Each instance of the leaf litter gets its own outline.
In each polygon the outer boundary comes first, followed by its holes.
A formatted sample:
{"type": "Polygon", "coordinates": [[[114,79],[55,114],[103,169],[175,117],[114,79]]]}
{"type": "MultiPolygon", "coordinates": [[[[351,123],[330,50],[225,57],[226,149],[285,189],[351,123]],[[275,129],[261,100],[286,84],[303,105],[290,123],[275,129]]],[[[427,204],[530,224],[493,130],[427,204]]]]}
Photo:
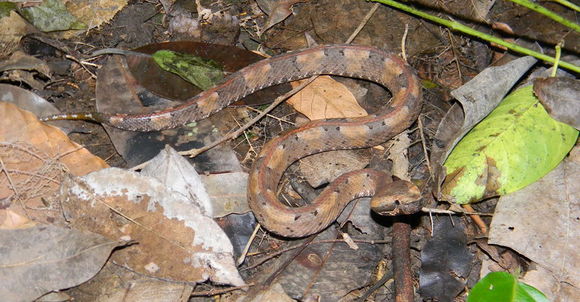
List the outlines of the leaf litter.
{"type": "MultiPolygon", "coordinates": [[[[102,225],[104,230],[106,230],[108,234],[117,240],[120,238],[124,239],[133,244],[129,247],[113,252],[114,257],[112,259],[117,264],[121,263],[124,267],[132,269],[136,267],[135,271],[142,272],[148,275],[159,276],[157,275],[166,276],[171,276],[168,278],[177,278],[186,273],[179,271],[184,266],[182,262],[177,272],[172,275],[166,271],[167,267],[172,265],[172,261],[167,261],[161,256],[154,253],[150,258],[144,257],[140,258],[136,256],[132,263],[128,256],[123,256],[122,252],[125,250],[129,250],[132,248],[145,248],[151,245],[155,245],[155,248],[163,248],[164,252],[171,254],[172,251],[178,255],[176,258],[184,260],[187,255],[191,256],[191,250],[187,250],[186,248],[194,249],[199,247],[192,243],[197,239],[201,240],[195,231],[196,229],[185,222],[178,219],[183,217],[167,215],[170,214],[176,214],[170,210],[171,206],[161,202],[156,202],[151,200],[163,199],[162,197],[179,200],[179,202],[174,202],[179,205],[179,213],[196,213],[195,219],[198,219],[196,215],[202,215],[204,206],[208,210],[207,200],[203,201],[199,200],[196,202],[204,205],[196,210],[192,210],[187,207],[196,205],[195,198],[192,197],[200,192],[195,193],[190,188],[183,190],[176,189],[182,193],[169,192],[160,190],[156,193],[153,193],[154,189],[158,189],[165,186],[162,182],[154,181],[155,185],[150,184],[151,180],[147,180],[146,183],[154,188],[150,191],[144,190],[148,194],[136,196],[139,194],[134,194],[135,200],[129,200],[128,193],[121,188],[116,189],[118,195],[114,195],[111,191],[102,196],[98,196],[98,198],[88,202],[84,199],[83,202],[79,202],[86,209],[75,209],[75,207],[67,202],[66,207],[66,214],[68,218],[80,219],[73,222],[78,223],[80,226],[88,228],[94,224],[100,227],[102,225]],[[96,218],[102,221],[97,223],[88,221],[87,213],[91,213],[96,208],[98,208],[97,215],[104,218],[96,218]],[[171,237],[171,231],[180,231],[193,237],[190,238],[183,238],[184,236],[171,237]],[[157,242],[149,237],[154,237],[148,229],[158,231],[157,237],[164,237],[162,238],[157,238],[157,242]],[[169,246],[176,248],[173,250],[167,251],[163,246],[168,244],[170,242],[169,246]],[[108,217],[104,217],[104,213],[108,213],[108,217]],[[154,225],[158,227],[157,229],[153,229],[154,225]],[[174,230],[170,230],[167,228],[174,228],[174,230]],[[152,199],[150,194],[155,197],[152,199]],[[115,256],[118,252],[119,256],[115,256]],[[148,262],[145,260],[151,260],[148,262]]],[[[202,37],[207,40],[212,40],[216,32],[218,37],[221,29],[222,33],[224,29],[229,30],[237,24],[231,23],[225,24],[219,24],[225,20],[229,22],[238,18],[242,23],[243,30],[241,35],[240,42],[246,47],[252,49],[256,48],[247,45],[254,45],[258,44],[262,47],[273,49],[281,48],[286,49],[295,49],[304,47],[303,41],[304,39],[301,34],[304,31],[310,31],[311,36],[315,37],[315,39],[324,43],[336,43],[344,41],[344,37],[340,36],[346,34],[353,29],[352,28],[356,27],[368,9],[368,3],[362,3],[365,1],[344,1],[348,8],[342,7],[343,3],[337,3],[333,1],[319,0],[314,4],[315,1],[307,1],[303,3],[300,1],[268,1],[274,4],[280,5],[279,12],[270,12],[270,21],[268,17],[264,17],[260,20],[257,19],[262,17],[260,16],[244,16],[245,10],[236,11],[235,10],[228,11],[226,7],[223,15],[220,10],[215,8],[219,6],[214,3],[209,4],[204,1],[203,6],[201,6],[201,1],[196,1],[198,12],[203,12],[204,14],[197,19],[196,27],[195,29],[198,34],[198,38],[202,37]],[[346,21],[341,23],[331,22],[321,23],[320,19],[325,19],[318,17],[323,14],[320,12],[329,13],[339,19],[346,21]],[[248,30],[253,26],[259,24],[258,28],[264,29],[259,34],[263,34],[264,40],[260,40],[257,35],[254,35],[256,31],[248,30]],[[207,15],[217,16],[221,15],[232,16],[225,19],[220,18],[205,19],[202,17],[207,15]],[[293,7],[293,15],[289,16],[292,11],[289,7],[293,7]],[[273,16],[278,15],[282,17],[273,18],[273,16]],[[306,20],[306,23],[299,23],[303,20],[306,20]],[[332,10],[337,6],[338,10],[332,10]],[[253,23],[255,19],[259,21],[254,23],[253,23]],[[215,28],[219,28],[219,30],[215,30],[215,28]],[[208,23],[203,22],[212,21],[208,23]],[[269,21],[272,24],[268,24],[269,21]],[[305,24],[307,26],[301,26],[305,24]],[[246,37],[250,36],[249,39],[246,37]]],[[[301,298],[305,300],[312,299],[317,299],[316,293],[311,295],[312,292],[321,292],[325,294],[320,298],[324,301],[330,297],[335,298],[350,296],[352,294],[356,295],[357,290],[348,291],[355,287],[361,287],[368,283],[366,277],[366,273],[370,272],[370,268],[375,264],[374,257],[380,254],[376,250],[367,255],[368,254],[363,254],[365,244],[358,244],[363,247],[362,251],[357,250],[357,251],[346,249],[343,251],[346,256],[340,255],[339,257],[341,261],[327,261],[329,262],[322,261],[323,266],[328,265],[331,267],[327,270],[315,271],[309,271],[305,274],[299,274],[295,276],[290,276],[286,281],[290,279],[290,286],[288,282],[282,282],[282,286],[277,282],[270,288],[274,291],[281,294],[283,296],[276,296],[280,299],[291,299],[286,297],[283,292],[287,292],[292,293],[292,297],[300,297],[301,293],[305,295],[301,298]],[[360,263],[352,261],[352,256],[353,254],[357,256],[363,256],[360,263]],[[301,280],[297,280],[296,276],[306,276],[301,280]],[[321,282],[330,286],[326,289],[323,285],[319,284],[321,282]],[[345,268],[348,268],[345,276],[343,275],[345,268]],[[343,282],[338,281],[334,278],[341,278],[343,282]],[[338,286],[339,290],[335,290],[338,286]],[[349,278],[356,281],[349,280],[349,278]]],[[[375,15],[358,36],[355,42],[357,44],[375,45],[380,47],[398,51],[402,50],[396,45],[399,43],[391,43],[394,41],[399,41],[403,28],[402,24],[409,25],[409,37],[407,37],[407,55],[415,58],[416,55],[421,53],[421,49],[432,49],[437,48],[428,42],[430,37],[434,35],[432,34],[439,31],[436,27],[432,27],[431,30],[424,30],[424,27],[431,27],[432,25],[421,22],[407,16],[402,15],[396,12],[392,13],[392,10],[381,7],[375,15]],[[421,38],[421,33],[426,33],[427,36],[423,35],[421,38]],[[390,20],[394,20],[394,24],[390,20]],[[370,29],[374,27],[374,31],[370,29]],[[387,24],[393,24],[390,26],[387,24]]],[[[116,23],[118,27],[123,29],[118,36],[110,35],[109,29],[102,31],[111,36],[101,36],[97,39],[93,39],[93,41],[100,41],[95,44],[101,45],[105,43],[106,44],[110,40],[116,44],[121,41],[120,44],[123,47],[130,45],[137,46],[151,43],[145,39],[155,36],[150,34],[148,37],[148,27],[151,23],[158,22],[157,25],[162,23],[156,18],[162,14],[158,14],[160,15],[152,17],[148,15],[148,20],[140,24],[136,27],[130,24],[122,25],[120,26],[116,23]],[[138,34],[136,35],[129,30],[132,28],[138,28],[138,34]],[[141,38],[145,38],[142,41],[141,38]]],[[[447,48],[446,55],[447,53],[447,63],[443,62],[443,68],[436,70],[441,70],[449,65],[453,65],[453,61],[462,63],[458,65],[456,69],[452,69],[460,73],[461,71],[461,64],[467,64],[464,62],[469,62],[456,57],[458,53],[468,48],[471,49],[473,41],[461,40],[451,34],[449,35],[450,41],[450,45],[445,45],[447,48]],[[461,46],[457,48],[452,45],[455,43],[459,42],[461,46]]],[[[164,164],[169,165],[165,168],[161,165],[159,169],[164,169],[159,171],[164,171],[165,175],[162,179],[173,181],[175,178],[179,182],[183,181],[187,186],[196,187],[199,185],[199,180],[192,181],[190,182],[182,180],[184,179],[179,180],[180,177],[187,178],[192,177],[184,163],[177,163],[178,168],[170,168],[169,166],[176,164],[170,156],[160,161],[164,164]],[[169,173],[176,173],[180,174],[177,178],[168,177],[169,173]]],[[[258,249],[258,253],[273,251],[279,251],[286,242],[280,241],[268,236],[260,235],[266,240],[261,240],[250,250],[254,252],[254,248],[258,249]]],[[[224,205],[216,204],[215,201],[216,200],[208,188],[208,194],[210,198],[210,203],[213,208],[214,212],[213,216],[220,216],[226,213],[225,219],[233,215],[228,215],[228,207],[229,201],[224,203],[224,205]]],[[[82,186],[72,180],[80,181],[78,178],[67,178],[66,181],[69,185],[81,187],[78,192],[85,189],[89,188],[91,189],[83,193],[87,196],[95,196],[94,188],[90,186],[84,186],[87,184],[86,179],[94,179],[90,177],[97,177],[93,176],[87,176],[82,186]]],[[[249,133],[246,137],[246,142],[242,145],[250,145],[249,149],[242,152],[248,152],[249,156],[245,157],[250,158],[254,148],[258,145],[254,139],[255,135],[258,131],[263,131],[258,127],[252,130],[253,133],[249,133]]],[[[136,182],[138,178],[141,182],[141,177],[133,173],[125,174],[119,172],[115,172],[122,176],[117,175],[118,178],[114,178],[108,179],[122,184],[125,181],[136,182]]],[[[490,9],[492,1],[485,1],[485,3],[477,7],[476,20],[487,20],[486,12],[490,9]]],[[[136,286],[127,292],[129,294],[124,296],[123,288],[119,288],[118,294],[121,295],[117,297],[129,297],[131,293],[136,297],[140,297],[139,291],[146,293],[147,284],[142,287],[136,286]]],[[[308,256],[312,256],[309,258],[298,258],[298,260],[302,260],[301,265],[306,264],[310,265],[319,263],[315,260],[328,259],[318,254],[318,259],[316,255],[306,254],[308,256]]],[[[6,217],[6,221],[18,221],[17,216],[14,216],[14,212],[6,211],[2,211],[0,217],[6,217]]],[[[243,183],[244,173],[239,170],[229,171],[236,173],[236,182],[243,183]]],[[[548,279],[553,279],[558,282],[554,284],[566,284],[559,281],[563,278],[563,275],[555,275],[550,272],[550,278],[546,277],[548,279]]],[[[242,204],[244,197],[243,190],[241,191],[234,191],[238,198],[236,202],[242,204]]],[[[388,292],[392,282],[387,284],[387,286],[380,287],[378,297],[385,297],[380,295],[386,291],[388,292]]],[[[193,267],[192,262],[187,262],[186,269],[190,269],[202,271],[205,269],[198,267],[193,267]]],[[[73,3],[72,7],[78,7],[82,8],[84,12],[92,12],[90,7],[83,7],[84,3],[76,6],[74,5],[78,3],[73,3]]],[[[85,61],[82,61],[82,65],[85,69],[94,71],[97,68],[94,68],[85,61]]],[[[473,55],[479,59],[490,57],[486,54],[478,53],[474,52],[473,55]]],[[[87,47],[83,44],[76,44],[75,49],[80,49],[86,53],[87,47]]],[[[193,131],[212,131],[211,127],[203,128],[187,129],[193,131]]],[[[105,10],[109,13],[122,8],[126,3],[121,3],[113,10],[109,9],[105,10]]],[[[454,83],[460,83],[462,79],[461,74],[457,77],[453,74],[454,83]]],[[[166,11],[172,9],[171,4],[167,2],[162,2],[166,11]]],[[[409,150],[410,155],[417,152],[413,150],[413,144],[418,148],[418,144],[412,142],[412,146],[409,150]]],[[[250,3],[251,8],[250,12],[256,12],[256,4],[252,2],[250,3]]],[[[445,141],[435,141],[437,146],[441,145],[445,148],[451,146],[452,144],[447,145],[445,144],[437,144],[445,141]]],[[[102,87],[113,87],[115,83],[113,79],[109,79],[113,81],[102,87]]],[[[91,26],[98,26],[99,22],[88,22],[84,21],[91,26]]],[[[46,89],[52,89],[57,86],[60,90],[59,84],[49,83],[54,87],[47,87],[46,89]]],[[[214,287],[211,291],[206,291],[206,295],[212,295],[212,292],[216,294],[214,287]]],[[[488,87],[478,88],[478,89],[486,94],[488,87]]],[[[266,291],[259,291],[257,287],[256,288],[265,298],[265,295],[270,294],[266,291]]],[[[552,264],[549,264],[538,267],[542,269],[546,267],[553,269],[554,268],[549,266],[552,264]]],[[[220,182],[225,180],[217,180],[215,183],[216,188],[220,186],[220,182]]],[[[237,38],[237,34],[235,33],[228,33],[228,36],[237,38]]],[[[461,299],[465,298],[465,292],[456,298],[461,299]]],[[[205,230],[209,226],[202,224],[201,230],[205,230]]],[[[127,19],[126,15],[123,15],[125,20],[120,20],[121,22],[125,22],[131,19],[127,19]]],[[[229,249],[222,247],[215,249],[225,251],[229,249]]],[[[247,262],[253,262],[252,255],[250,255],[247,262]]],[[[442,36],[437,35],[436,40],[443,40],[442,36]]],[[[74,72],[83,72],[83,68],[72,71],[74,72]]],[[[196,221],[205,221],[210,218],[206,216],[207,217],[196,221]]],[[[328,240],[336,239],[336,233],[335,236],[330,236],[328,240]]],[[[435,164],[441,163],[441,160],[433,160],[435,164]]],[[[106,170],[102,172],[105,175],[112,172],[106,170]]],[[[232,254],[228,252],[226,258],[230,259],[232,254]]],[[[471,75],[473,71],[469,71],[463,75],[471,75]]],[[[185,140],[176,141],[177,144],[182,144],[185,140]]],[[[493,80],[497,80],[503,76],[496,76],[493,80]]],[[[51,153],[47,153],[47,157],[55,156],[51,153]]],[[[99,30],[93,30],[93,35],[95,32],[99,35],[99,30]]],[[[228,190],[215,194],[219,196],[228,190]]],[[[232,3],[230,7],[236,7],[236,3],[232,3]]],[[[453,6],[446,6],[445,9],[450,8],[453,10],[453,6]]],[[[78,83],[72,82],[70,86],[72,87],[78,83]]],[[[53,138],[42,138],[42,134],[39,138],[49,140],[53,138]]],[[[368,246],[374,248],[378,246],[373,244],[368,246]]],[[[558,37],[558,34],[551,34],[552,37],[558,37]]],[[[104,75],[99,75],[100,80],[104,78],[104,75]]],[[[66,106],[61,104],[60,108],[67,108],[66,106]]],[[[164,144],[159,146],[158,150],[162,149],[164,144]]],[[[364,213],[358,213],[356,215],[364,216],[364,213]]],[[[381,226],[377,226],[377,230],[382,230],[381,226]]],[[[329,253],[333,253],[337,251],[331,249],[329,253]]],[[[235,274],[232,269],[232,274],[228,277],[232,277],[235,274]]],[[[264,132],[269,136],[269,129],[264,132]]],[[[155,174],[156,169],[152,169],[152,174],[155,174]]],[[[470,229],[466,228],[466,231],[469,235],[470,229]]],[[[419,243],[417,249],[421,250],[421,246],[419,243]]],[[[101,5],[105,5],[104,2],[97,2],[101,5]]],[[[411,160],[417,157],[415,156],[410,156],[411,160]]],[[[200,178],[203,180],[206,176],[202,175],[200,178]]],[[[541,270],[533,270],[530,272],[538,272],[541,270]]],[[[421,167],[421,165],[419,164],[413,168],[421,167]]],[[[211,175],[211,177],[218,177],[219,175],[211,175]]],[[[549,274],[545,271],[540,271],[544,274],[549,274]]],[[[102,63],[98,59],[95,63],[102,63]]],[[[57,97],[55,101],[58,103],[59,98],[57,97]]],[[[20,125],[21,128],[25,129],[25,126],[20,125]]],[[[158,152],[154,152],[151,157],[155,155],[158,152]]],[[[473,284],[468,282],[468,287],[473,284]]],[[[375,297],[375,300],[380,300],[380,298],[375,297]]],[[[503,5],[501,3],[497,4],[495,6],[503,5]]],[[[5,17],[0,21],[6,21],[5,17]]],[[[85,85],[80,89],[86,89],[85,85]]],[[[72,223],[74,219],[72,219],[68,222],[72,223]]],[[[138,7],[132,4],[131,7],[138,7]]],[[[297,269],[292,272],[299,272],[297,269]]],[[[244,272],[244,279],[247,276],[244,272]]],[[[115,32],[114,27],[111,32],[115,32]]],[[[470,112],[465,112],[467,116],[470,112]]],[[[107,176],[102,176],[104,180],[107,176]]],[[[324,249],[320,251],[324,254],[324,249]]],[[[118,46],[117,45],[113,45],[108,47],[118,46]]],[[[267,1],[261,1],[262,4],[267,1]]],[[[90,81],[88,86],[92,85],[90,81]]],[[[77,107],[68,107],[69,109],[77,107]]],[[[105,182],[102,179],[98,181],[105,182]]],[[[59,209],[57,206],[53,209],[59,209]]],[[[490,82],[495,85],[494,81],[490,82]]],[[[465,129],[470,130],[467,126],[465,129]]],[[[70,11],[74,13],[74,9],[70,11]]],[[[157,13],[154,9],[153,13],[157,13]]],[[[468,14],[472,14],[471,10],[468,14]]],[[[505,16],[509,14],[501,14],[505,16]]],[[[3,39],[1,43],[5,43],[3,39]]],[[[420,58],[417,62],[421,62],[420,58]]],[[[437,75],[441,79],[441,75],[437,75]]],[[[460,127],[462,123],[458,123],[460,127]]],[[[89,171],[85,171],[83,175],[89,171]]],[[[236,189],[240,187],[236,185],[236,189]]],[[[57,211],[57,215],[61,213],[57,211]]],[[[223,235],[219,235],[220,239],[223,235]]],[[[203,247],[203,243],[199,245],[203,247]]],[[[180,291],[178,287],[176,291],[180,291]]],[[[134,19],[137,20],[144,20],[142,19],[134,19]]],[[[171,133],[166,135],[171,136],[171,133]]],[[[266,269],[266,266],[261,267],[266,269]]],[[[225,299],[225,296],[220,296],[225,299]]],[[[468,6],[461,5],[461,6],[468,7],[468,6]]],[[[464,15],[460,13],[457,15],[464,15]]],[[[15,24],[18,22],[11,22],[15,24]]],[[[463,79],[468,78],[464,76],[463,79]]],[[[309,266],[308,269],[313,268],[309,266]]],[[[266,277],[269,276],[264,273],[266,277]]],[[[12,32],[9,33],[13,36],[12,32]]],[[[405,48],[404,44],[401,45],[405,48]]],[[[103,188],[96,186],[100,189],[103,188]]],[[[442,130],[444,127],[440,127],[442,130]]],[[[29,151],[34,149],[28,149],[29,151]]],[[[60,154],[58,151],[56,154],[60,154]]],[[[519,214],[513,214],[517,216],[519,214]]],[[[317,254],[317,252],[311,254],[317,254]]],[[[66,89],[64,89],[66,94],[66,89]]],[[[98,98],[99,93],[97,93],[98,98]]],[[[9,127],[8,129],[13,129],[9,127]]],[[[238,163],[238,168],[240,167],[238,163]]],[[[258,234],[263,234],[259,232],[258,234]]],[[[310,172],[305,173],[309,174],[310,172]]]]}

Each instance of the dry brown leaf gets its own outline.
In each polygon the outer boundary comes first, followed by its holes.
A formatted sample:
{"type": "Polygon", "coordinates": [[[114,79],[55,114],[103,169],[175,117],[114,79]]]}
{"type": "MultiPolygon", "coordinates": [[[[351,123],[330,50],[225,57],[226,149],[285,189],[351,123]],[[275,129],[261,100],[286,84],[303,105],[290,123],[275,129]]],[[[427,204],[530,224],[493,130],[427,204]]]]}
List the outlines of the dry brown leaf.
{"type": "MultiPolygon", "coordinates": [[[[298,93],[291,97],[288,101],[295,109],[306,116],[311,120],[333,118],[341,118],[366,116],[367,112],[359,105],[356,99],[350,91],[342,84],[334,80],[328,76],[320,76],[313,82],[298,93]]],[[[295,87],[299,85],[301,81],[296,81],[291,83],[295,87]]]]}
{"type": "Polygon", "coordinates": [[[74,175],[83,175],[93,171],[108,167],[108,165],[101,159],[95,156],[78,144],[72,141],[59,129],[41,122],[30,112],[21,110],[12,104],[0,102],[0,142],[7,143],[26,143],[45,153],[53,158],[57,158],[60,163],[64,164],[70,173],[74,175]]]}
{"type": "Polygon", "coordinates": [[[64,181],[62,188],[64,213],[73,228],[99,233],[114,240],[135,240],[137,244],[116,252],[112,257],[115,263],[128,267],[137,272],[159,278],[190,282],[203,282],[207,280],[222,284],[244,285],[233,260],[233,248],[228,238],[214,220],[202,214],[199,205],[194,203],[183,195],[167,189],[165,185],[153,178],[116,168],[108,168],[77,178],[69,178],[64,181]]]}
{"type": "Polygon", "coordinates": [[[9,209],[2,209],[0,212],[0,229],[13,229],[30,227],[35,224],[31,220],[26,217],[19,214],[9,209]]]}
{"type": "MultiPolygon", "coordinates": [[[[102,159],[93,155],[81,146],[73,142],[59,129],[39,122],[33,114],[27,111],[21,110],[13,104],[0,102],[0,159],[2,159],[0,170],[0,199],[5,201],[7,206],[11,203],[19,208],[12,209],[18,213],[23,214],[21,205],[25,205],[30,208],[43,209],[48,207],[40,200],[58,189],[61,180],[66,170],[74,175],[82,175],[108,166],[102,159]]],[[[60,219],[61,215],[54,211],[44,211],[27,211],[26,215],[37,221],[52,223],[56,219],[60,219]]]]}

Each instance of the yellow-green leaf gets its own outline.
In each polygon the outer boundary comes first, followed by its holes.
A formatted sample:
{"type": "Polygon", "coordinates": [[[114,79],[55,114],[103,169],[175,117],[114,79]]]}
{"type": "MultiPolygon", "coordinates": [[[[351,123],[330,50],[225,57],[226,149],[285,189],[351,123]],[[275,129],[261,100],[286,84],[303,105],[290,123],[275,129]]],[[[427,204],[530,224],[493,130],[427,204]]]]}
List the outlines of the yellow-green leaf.
{"type": "Polygon", "coordinates": [[[461,204],[479,201],[484,198],[510,193],[520,189],[537,180],[556,167],[574,145],[578,134],[577,130],[550,117],[534,95],[531,86],[526,86],[515,91],[506,97],[499,106],[477,125],[459,142],[450,155],[444,165],[447,169],[447,176],[442,188],[443,196],[448,200],[461,204]]]}
{"type": "Polygon", "coordinates": [[[176,74],[185,80],[204,90],[208,89],[214,86],[223,79],[223,72],[219,65],[214,61],[195,56],[188,54],[180,53],[167,50],[161,50],[154,53],[152,56],[156,63],[163,69],[176,74]]]}

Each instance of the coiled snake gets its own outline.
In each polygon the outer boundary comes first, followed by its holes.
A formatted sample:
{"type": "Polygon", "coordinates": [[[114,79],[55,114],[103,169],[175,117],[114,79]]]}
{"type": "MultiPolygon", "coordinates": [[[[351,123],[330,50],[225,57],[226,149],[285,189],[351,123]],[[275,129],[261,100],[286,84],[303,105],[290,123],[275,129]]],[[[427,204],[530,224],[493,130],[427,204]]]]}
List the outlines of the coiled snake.
{"type": "Polygon", "coordinates": [[[370,147],[384,142],[406,129],[416,118],[421,108],[421,92],[418,80],[412,69],[396,56],[372,47],[347,45],[329,45],[281,55],[260,61],[231,74],[222,84],[201,93],[182,105],[153,113],[137,115],[93,113],[91,119],[122,129],[137,131],[153,131],[177,127],[204,118],[253,92],[272,85],[320,74],[337,75],[363,79],[375,82],[389,89],[394,98],[378,112],[364,117],[345,119],[333,119],[312,121],[298,128],[285,132],[267,143],[258,156],[249,175],[248,196],[249,204],[257,219],[267,229],[285,237],[301,237],[320,231],[333,222],[352,199],[365,196],[380,196],[381,190],[390,180],[390,176],[382,172],[366,169],[346,173],[327,186],[320,195],[307,206],[297,208],[284,205],[276,198],[277,187],[284,172],[289,165],[302,157],[327,150],[350,149],[370,147]]]}

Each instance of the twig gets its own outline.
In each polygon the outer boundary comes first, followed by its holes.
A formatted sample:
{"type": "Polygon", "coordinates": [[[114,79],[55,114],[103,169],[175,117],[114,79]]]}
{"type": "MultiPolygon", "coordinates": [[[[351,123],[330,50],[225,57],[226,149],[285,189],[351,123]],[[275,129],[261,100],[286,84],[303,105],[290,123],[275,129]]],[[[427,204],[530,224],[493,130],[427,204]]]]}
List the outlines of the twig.
{"type": "Polygon", "coordinates": [[[405,62],[407,62],[406,49],[406,41],[408,33],[409,26],[408,23],[405,23],[405,28],[401,41],[401,51],[402,57],[405,62]]]}
{"type": "Polygon", "coordinates": [[[350,44],[356,37],[368,22],[372,16],[376,11],[378,9],[379,5],[380,4],[376,3],[375,4],[369,11],[350,36],[345,42],[346,44],[350,44]]]}
{"type": "Polygon", "coordinates": [[[278,105],[287,99],[301,90],[315,80],[319,76],[313,76],[308,79],[295,88],[283,95],[279,97],[267,108],[265,110],[243,126],[235,131],[231,132],[222,138],[199,149],[194,149],[186,151],[179,152],[179,154],[187,156],[194,157],[224,142],[239,136],[242,132],[246,130],[262,118],[271,111],[278,105]]]}
{"type": "Polygon", "coordinates": [[[237,261],[237,264],[240,265],[244,262],[245,259],[251,245],[258,231],[260,230],[261,226],[260,224],[257,224],[245,247],[243,251],[237,261]]]}
{"type": "MultiPolygon", "coordinates": [[[[478,227],[483,234],[487,234],[487,227],[485,222],[483,221],[479,215],[471,215],[471,218],[473,221],[478,227]]],[[[463,208],[465,208],[467,212],[474,212],[474,209],[468,204],[462,204],[463,208]]]]}
{"type": "Polygon", "coordinates": [[[15,184],[12,179],[8,169],[6,167],[3,160],[2,161],[2,157],[0,157],[0,165],[2,170],[6,175],[9,184],[9,188],[10,186],[14,192],[15,196],[19,196],[19,193],[17,188],[15,184]]]}
{"type": "Polygon", "coordinates": [[[97,77],[93,72],[88,69],[85,65],[87,65],[95,67],[99,67],[100,66],[96,64],[83,61],[82,61],[71,55],[66,54],[65,57],[66,58],[75,62],[79,64],[81,68],[85,69],[85,71],[89,73],[92,78],[96,79],[97,77]]]}
{"type": "Polygon", "coordinates": [[[410,247],[410,243],[411,225],[401,219],[409,218],[404,216],[402,217],[395,217],[395,221],[393,225],[392,233],[393,241],[392,245],[393,265],[395,288],[395,301],[402,302],[410,302],[414,301],[413,280],[411,270],[410,247]]]}
{"type": "MultiPolygon", "coordinates": [[[[283,118],[278,117],[274,115],[268,114],[265,115],[267,116],[274,119],[280,121],[278,122],[283,122],[291,125],[293,126],[297,125],[295,123],[287,120],[283,118]]],[[[247,105],[247,109],[258,113],[262,113],[264,111],[248,106],[247,105]]]]}
{"type": "Polygon", "coordinates": [[[432,214],[433,213],[438,214],[459,215],[470,215],[489,216],[493,216],[494,214],[493,213],[475,212],[466,212],[447,210],[423,207],[421,210],[423,212],[432,214]]]}

